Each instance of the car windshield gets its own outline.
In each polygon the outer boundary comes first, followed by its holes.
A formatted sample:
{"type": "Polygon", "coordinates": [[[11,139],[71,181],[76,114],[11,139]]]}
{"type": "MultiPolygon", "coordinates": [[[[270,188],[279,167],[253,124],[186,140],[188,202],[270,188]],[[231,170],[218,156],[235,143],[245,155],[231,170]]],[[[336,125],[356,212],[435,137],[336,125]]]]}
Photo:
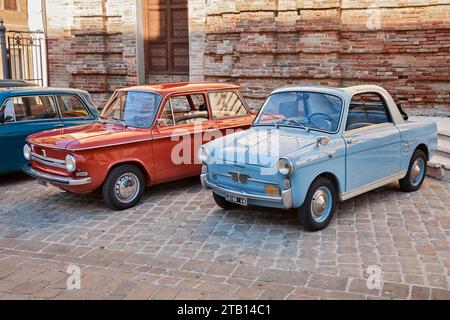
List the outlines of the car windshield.
{"type": "Polygon", "coordinates": [[[119,123],[126,126],[143,128],[149,127],[152,123],[161,101],[161,97],[156,94],[147,92],[117,91],[107,104],[100,117],[101,121],[119,123]]]}
{"type": "Polygon", "coordinates": [[[322,93],[302,92],[283,92],[271,95],[265,103],[258,117],[255,122],[255,125],[270,125],[299,127],[305,129],[317,130],[329,132],[335,132],[339,129],[339,124],[343,107],[343,101],[338,97],[331,95],[322,93]]]}

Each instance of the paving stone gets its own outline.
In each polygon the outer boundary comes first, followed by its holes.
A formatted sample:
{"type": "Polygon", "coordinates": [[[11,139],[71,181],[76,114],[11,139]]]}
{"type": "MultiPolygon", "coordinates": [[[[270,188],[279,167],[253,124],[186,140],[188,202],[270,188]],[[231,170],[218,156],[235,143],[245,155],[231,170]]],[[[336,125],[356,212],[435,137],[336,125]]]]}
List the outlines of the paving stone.
{"type": "Polygon", "coordinates": [[[394,184],[341,204],[336,218],[325,231],[315,233],[304,233],[293,215],[271,209],[253,208],[225,212],[216,207],[209,192],[201,189],[197,179],[189,179],[170,184],[153,187],[136,209],[112,213],[103,203],[99,195],[78,196],[65,193],[53,187],[42,188],[26,177],[17,177],[12,184],[0,182],[0,193],[6,196],[0,198],[0,299],[176,299],[410,299],[449,299],[450,255],[450,217],[447,210],[450,188],[449,183],[428,179],[421,190],[413,194],[402,194],[394,184]],[[367,285],[367,269],[373,265],[381,268],[384,287],[380,290],[368,290],[367,285]],[[67,291],[67,266],[80,266],[82,291],[67,291]]]}

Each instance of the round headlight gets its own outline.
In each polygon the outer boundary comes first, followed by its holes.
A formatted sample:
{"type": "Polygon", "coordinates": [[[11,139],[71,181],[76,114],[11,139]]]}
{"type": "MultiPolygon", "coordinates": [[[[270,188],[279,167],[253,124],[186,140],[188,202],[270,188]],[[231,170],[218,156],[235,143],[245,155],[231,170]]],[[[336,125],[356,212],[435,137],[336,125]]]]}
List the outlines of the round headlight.
{"type": "Polygon", "coordinates": [[[293,172],[294,169],[293,166],[292,162],[288,159],[284,158],[281,158],[278,163],[278,169],[279,173],[286,177],[290,176],[293,172]]]}
{"type": "Polygon", "coordinates": [[[207,163],[210,159],[209,151],[205,147],[201,147],[199,151],[198,158],[202,163],[207,163]]]}
{"type": "Polygon", "coordinates": [[[76,169],[76,160],[72,155],[68,155],[65,160],[66,164],[67,171],[70,173],[74,172],[76,169]]]}
{"type": "Polygon", "coordinates": [[[32,156],[31,154],[32,152],[30,146],[27,144],[26,144],[23,149],[23,154],[26,160],[30,161],[32,156]]]}

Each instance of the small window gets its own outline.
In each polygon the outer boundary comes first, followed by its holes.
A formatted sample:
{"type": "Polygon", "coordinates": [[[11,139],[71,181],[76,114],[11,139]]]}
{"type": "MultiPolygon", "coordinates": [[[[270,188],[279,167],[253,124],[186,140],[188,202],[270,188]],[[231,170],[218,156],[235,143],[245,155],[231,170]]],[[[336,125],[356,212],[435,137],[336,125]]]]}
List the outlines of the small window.
{"type": "Polygon", "coordinates": [[[159,124],[159,126],[164,127],[170,127],[175,125],[174,119],[174,115],[173,114],[170,99],[166,104],[164,108],[160,117],[159,124]]]}
{"type": "Polygon", "coordinates": [[[210,100],[213,117],[216,119],[222,119],[236,117],[247,116],[248,112],[240,98],[235,92],[214,92],[209,94],[209,98],[210,100]]]}
{"type": "Polygon", "coordinates": [[[62,95],[57,97],[61,113],[62,118],[85,118],[89,116],[89,112],[88,111],[82,102],[79,98],[73,95],[62,95]]]}
{"type": "Polygon", "coordinates": [[[173,109],[173,111],[175,114],[180,113],[190,112],[191,111],[191,107],[188,99],[187,96],[178,96],[180,97],[175,97],[170,99],[173,109]]]}
{"type": "Polygon", "coordinates": [[[365,93],[363,94],[355,95],[352,99],[349,110],[349,113],[347,123],[346,130],[349,131],[375,125],[391,122],[387,107],[382,97],[375,93],[365,93]]]}
{"type": "Polygon", "coordinates": [[[3,119],[5,123],[8,123],[15,122],[15,119],[14,106],[13,102],[10,98],[5,104],[2,111],[4,112],[3,119]]]}
{"type": "Polygon", "coordinates": [[[201,94],[196,95],[178,96],[170,99],[173,109],[174,116],[176,125],[184,125],[200,123],[209,119],[209,116],[205,96],[201,94]]]}
{"type": "Polygon", "coordinates": [[[59,118],[58,116],[53,98],[49,96],[30,96],[26,97],[18,97],[12,98],[7,102],[6,109],[8,109],[8,104],[12,103],[13,105],[15,117],[15,121],[19,122],[24,121],[42,120],[59,118]]]}

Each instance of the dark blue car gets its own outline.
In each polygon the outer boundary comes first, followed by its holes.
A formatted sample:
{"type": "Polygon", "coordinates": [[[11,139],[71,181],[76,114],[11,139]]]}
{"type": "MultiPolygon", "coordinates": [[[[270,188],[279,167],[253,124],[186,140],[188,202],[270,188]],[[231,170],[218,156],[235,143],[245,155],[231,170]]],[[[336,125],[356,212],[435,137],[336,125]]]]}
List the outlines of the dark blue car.
{"type": "Polygon", "coordinates": [[[23,154],[23,149],[26,137],[31,134],[42,131],[92,123],[98,118],[98,111],[87,92],[73,89],[64,89],[32,87],[28,88],[0,88],[0,144],[2,148],[0,155],[0,174],[9,173],[19,171],[26,163],[23,154]]]}

